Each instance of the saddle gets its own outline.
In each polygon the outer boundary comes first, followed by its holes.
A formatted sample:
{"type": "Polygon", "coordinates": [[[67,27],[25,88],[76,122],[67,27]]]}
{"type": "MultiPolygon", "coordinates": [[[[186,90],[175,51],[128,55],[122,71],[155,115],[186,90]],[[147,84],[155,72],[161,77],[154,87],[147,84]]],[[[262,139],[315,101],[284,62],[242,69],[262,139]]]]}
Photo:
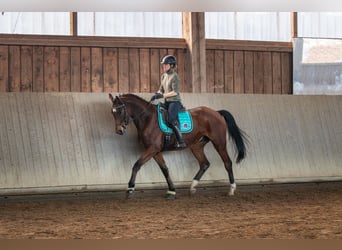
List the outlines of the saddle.
{"type": "MultiPolygon", "coordinates": [[[[180,125],[180,132],[183,133],[190,133],[193,129],[193,124],[192,117],[189,111],[185,110],[184,111],[180,111],[178,114],[178,118],[180,125]]],[[[158,122],[160,129],[162,132],[172,134],[173,130],[168,126],[165,117],[166,117],[165,113],[166,110],[162,103],[158,103],[157,108],[158,118],[158,122]]]]}

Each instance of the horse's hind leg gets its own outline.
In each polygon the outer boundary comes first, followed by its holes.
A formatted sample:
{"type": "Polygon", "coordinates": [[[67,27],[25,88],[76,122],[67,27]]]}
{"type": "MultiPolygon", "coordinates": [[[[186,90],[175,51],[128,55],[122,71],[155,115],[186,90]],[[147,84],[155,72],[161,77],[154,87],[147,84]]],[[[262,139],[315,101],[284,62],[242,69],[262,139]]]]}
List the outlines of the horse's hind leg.
{"type": "Polygon", "coordinates": [[[194,194],[196,191],[196,187],[198,184],[201,178],[210,165],[210,163],[206,157],[204,151],[204,147],[206,143],[200,143],[202,144],[197,144],[191,147],[191,150],[193,154],[198,161],[200,168],[199,170],[194,177],[192,183],[190,187],[190,194],[194,194]]]}
{"type": "Polygon", "coordinates": [[[225,169],[227,170],[230,184],[230,188],[229,195],[234,195],[234,193],[236,189],[236,185],[233,172],[232,166],[232,162],[228,154],[226,146],[226,142],[222,143],[214,143],[213,141],[213,144],[215,148],[219,154],[224,163],[225,169]]]}
{"type": "Polygon", "coordinates": [[[167,198],[170,199],[174,199],[176,196],[175,188],[173,183],[169,174],[169,171],[164,159],[162,153],[159,153],[155,155],[154,158],[161,170],[166,180],[168,185],[167,198]]]}

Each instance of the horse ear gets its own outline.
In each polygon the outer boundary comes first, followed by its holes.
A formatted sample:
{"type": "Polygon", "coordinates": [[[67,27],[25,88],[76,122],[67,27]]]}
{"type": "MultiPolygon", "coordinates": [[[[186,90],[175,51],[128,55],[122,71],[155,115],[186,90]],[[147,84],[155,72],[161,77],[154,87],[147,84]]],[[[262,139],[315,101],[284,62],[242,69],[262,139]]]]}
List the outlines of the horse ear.
{"type": "Polygon", "coordinates": [[[109,99],[113,102],[114,102],[114,98],[110,92],[109,94],[109,99]]]}

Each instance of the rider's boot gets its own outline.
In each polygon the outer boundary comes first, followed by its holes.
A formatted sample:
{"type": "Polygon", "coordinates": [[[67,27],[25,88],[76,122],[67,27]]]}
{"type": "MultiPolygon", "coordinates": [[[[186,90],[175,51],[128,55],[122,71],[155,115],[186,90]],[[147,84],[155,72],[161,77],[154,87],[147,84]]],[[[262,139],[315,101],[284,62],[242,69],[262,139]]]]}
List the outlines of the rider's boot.
{"type": "Polygon", "coordinates": [[[177,144],[176,142],[175,147],[180,148],[186,147],[186,145],[182,137],[182,135],[179,128],[178,122],[173,122],[171,125],[171,127],[173,130],[175,134],[177,140],[177,144]]]}

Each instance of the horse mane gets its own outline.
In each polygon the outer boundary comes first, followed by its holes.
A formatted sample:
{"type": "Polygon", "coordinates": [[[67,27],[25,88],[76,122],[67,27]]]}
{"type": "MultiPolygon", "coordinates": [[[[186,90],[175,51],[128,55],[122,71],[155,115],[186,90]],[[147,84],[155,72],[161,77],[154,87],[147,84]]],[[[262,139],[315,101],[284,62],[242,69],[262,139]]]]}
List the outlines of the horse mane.
{"type": "Polygon", "coordinates": [[[137,95],[131,93],[128,93],[124,94],[120,94],[119,97],[124,97],[133,98],[140,101],[147,103],[148,103],[148,101],[141,97],[137,95]]]}

